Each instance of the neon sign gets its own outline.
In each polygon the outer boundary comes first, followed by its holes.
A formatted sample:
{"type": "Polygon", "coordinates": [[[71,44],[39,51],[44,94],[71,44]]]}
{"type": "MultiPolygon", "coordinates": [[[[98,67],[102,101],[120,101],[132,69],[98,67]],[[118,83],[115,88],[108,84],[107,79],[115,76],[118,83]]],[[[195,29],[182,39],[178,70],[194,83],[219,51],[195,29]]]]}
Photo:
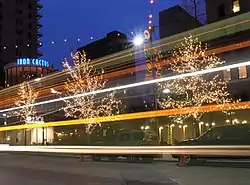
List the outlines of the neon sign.
{"type": "Polygon", "coordinates": [[[45,60],[41,59],[37,59],[25,58],[20,58],[18,59],[17,60],[17,65],[32,65],[45,67],[49,67],[49,62],[45,60]]]}

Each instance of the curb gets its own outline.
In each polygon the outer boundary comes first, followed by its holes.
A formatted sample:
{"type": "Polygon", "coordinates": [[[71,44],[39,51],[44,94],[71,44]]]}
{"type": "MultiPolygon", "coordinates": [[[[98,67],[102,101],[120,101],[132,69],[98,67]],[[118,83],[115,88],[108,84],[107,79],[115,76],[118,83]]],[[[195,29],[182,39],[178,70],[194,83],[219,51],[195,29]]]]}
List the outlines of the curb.
{"type": "MultiPolygon", "coordinates": [[[[30,153],[16,152],[18,153],[14,152],[16,153],[9,153],[7,154],[16,155],[32,156],[50,157],[53,158],[76,158],[76,159],[81,157],[81,155],[54,155],[43,153],[30,153]]],[[[173,159],[166,159],[158,158],[160,159],[155,159],[154,162],[169,162],[173,163],[174,162],[178,162],[177,160],[173,159]]],[[[93,159],[91,158],[93,157],[89,156],[84,155],[84,159],[93,159]]]]}

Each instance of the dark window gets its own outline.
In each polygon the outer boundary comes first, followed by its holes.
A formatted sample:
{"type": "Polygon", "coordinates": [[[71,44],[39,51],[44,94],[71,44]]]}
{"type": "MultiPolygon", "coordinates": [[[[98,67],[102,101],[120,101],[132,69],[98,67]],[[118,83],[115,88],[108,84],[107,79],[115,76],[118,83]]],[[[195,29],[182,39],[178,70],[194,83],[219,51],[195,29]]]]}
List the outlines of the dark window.
{"type": "Polygon", "coordinates": [[[225,5],[223,4],[219,6],[218,7],[218,14],[219,18],[224,18],[226,15],[225,9],[225,5]]]}
{"type": "Polygon", "coordinates": [[[29,29],[32,29],[32,25],[33,24],[29,23],[29,29]]]}
{"type": "Polygon", "coordinates": [[[31,11],[29,14],[29,19],[33,18],[32,17],[31,11]]]}
{"type": "Polygon", "coordinates": [[[28,7],[30,10],[32,7],[32,6],[29,2],[28,7]]]}
{"type": "Polygon", "coordinates": [[[28,38],[31,39],[32,37],[31,32],[28,32],[28,38]]]}

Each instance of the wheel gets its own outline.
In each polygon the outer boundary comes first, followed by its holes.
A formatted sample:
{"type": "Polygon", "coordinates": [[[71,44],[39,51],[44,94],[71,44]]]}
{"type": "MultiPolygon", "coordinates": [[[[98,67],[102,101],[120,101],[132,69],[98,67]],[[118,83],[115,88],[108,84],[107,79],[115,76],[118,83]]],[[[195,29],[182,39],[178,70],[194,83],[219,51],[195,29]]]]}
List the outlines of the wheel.
{"type": "Polygon", "coordinates": [[[138,156],[127,156],[127,160],[133,162],[141,160],[140,159],[140,157],[138,156]]]}
{"type": "Polygon", "coordinates": [[[182,156],[178,157],[178,161],[180,165],[181,163],[184,164],[193,164],[197,163],[197,158],[193,156],[187,155],[182,156]],[[181,161],[182,160],[184,161],[181,161]]]}
{"type": "Polygon", "coordinates": [[[95,156],[95,154],[92,158],[93,161],[101,161],[102,157],[100,156],[95,156]]]}

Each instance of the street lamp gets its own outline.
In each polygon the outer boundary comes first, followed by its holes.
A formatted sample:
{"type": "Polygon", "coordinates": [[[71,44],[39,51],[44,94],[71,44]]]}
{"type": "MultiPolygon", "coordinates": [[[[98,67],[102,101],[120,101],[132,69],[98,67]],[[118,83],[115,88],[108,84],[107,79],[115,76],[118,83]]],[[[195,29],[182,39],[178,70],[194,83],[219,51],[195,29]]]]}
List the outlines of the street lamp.
{"type": "Polygon", "coordinates": [[[145,130],[149,130],[151,128],[149,126],[145,126],[145,130]]]}
{"type": "Polygon", "coordinates": [[[32,119],[31,115],[30,117],[29,115],[26,119],[27,122],[30,122],[32,119]]]}
{"type": "Polygon", "coordinates": [[[134,46],[138,46],[137,47],[142,45],[144,42],[144,38],[142,36],[138,35],[134,37],[133,42],[134,46]]]}
{"type": "Polygon", "coordinates": [[[203,134],[202,133],[202,125],[204,125],[204,122],[199,122],[199,135],[203,134]]]}
{"type": "Polygon", "coordinates": [[[161,143],[162,139],[162,134],[163,126],[162,126],[160,127],[159,128],[159,140],[161,143]]]}
{"type": "Polygon", "coordinates": [[[181,128],[183,128],[183,136],[185,140],[186,137],[186,130],[188,126],[186,125],[185,125],[181,128]]]}
{"type": "Polygon", "coordinates": [[[165,94],[169,94],[171,91],[168,89],[164,89],[162,92],[165,94]]]}

